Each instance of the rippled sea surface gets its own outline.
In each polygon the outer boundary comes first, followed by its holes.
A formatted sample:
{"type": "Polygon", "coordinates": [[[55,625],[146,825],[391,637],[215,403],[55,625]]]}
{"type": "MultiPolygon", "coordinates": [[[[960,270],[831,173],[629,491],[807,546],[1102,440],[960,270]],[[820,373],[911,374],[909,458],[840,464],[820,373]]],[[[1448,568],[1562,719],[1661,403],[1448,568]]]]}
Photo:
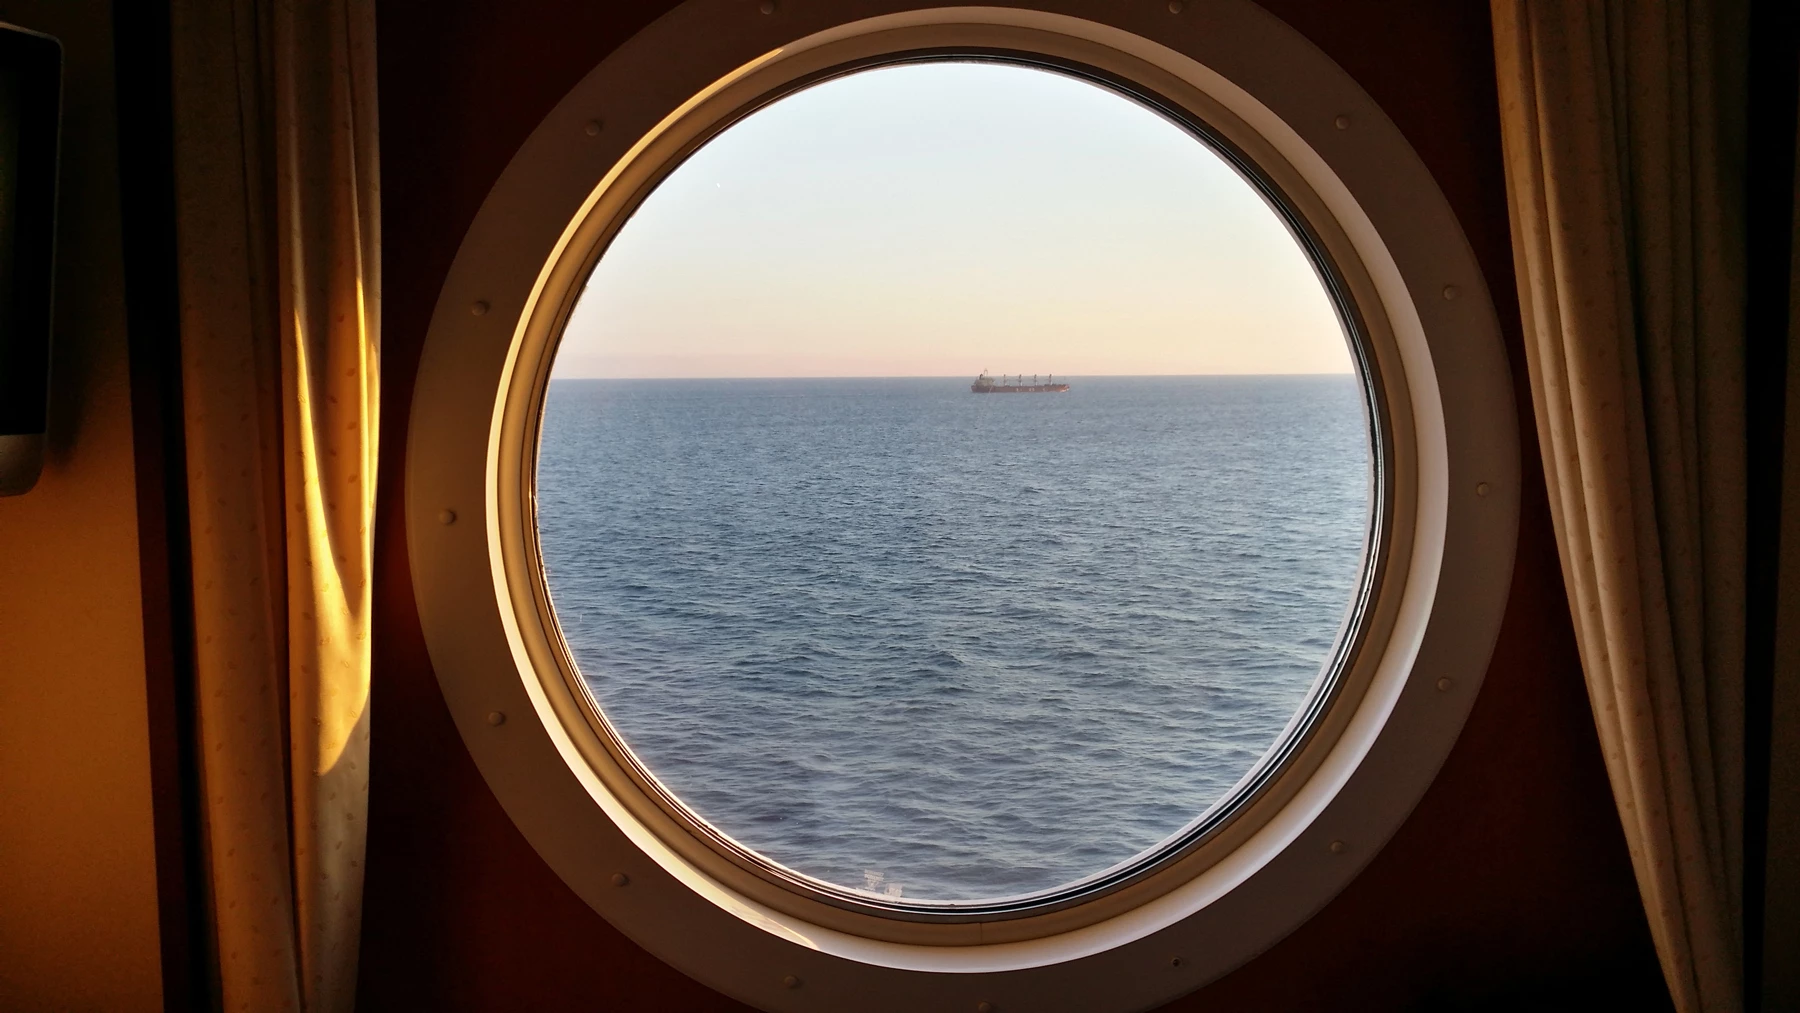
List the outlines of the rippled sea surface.
{"type": "Polygon", "coordinates": [[[587,685],[629,746],[682,801],[727,835],[796,871],[856,890],[926,900],[984,899],[1053,889],[1131,859],[1199,818],[1275,743],[1311,688],[1341,629],[1362,562],[1369,509],[1369,448],[1355,380],[1351,376],[1075,378],[1067,394],[971,395],[966,379],[554,380],[547,395],[537,504],[543,559],[557,616],[587,685]]]}

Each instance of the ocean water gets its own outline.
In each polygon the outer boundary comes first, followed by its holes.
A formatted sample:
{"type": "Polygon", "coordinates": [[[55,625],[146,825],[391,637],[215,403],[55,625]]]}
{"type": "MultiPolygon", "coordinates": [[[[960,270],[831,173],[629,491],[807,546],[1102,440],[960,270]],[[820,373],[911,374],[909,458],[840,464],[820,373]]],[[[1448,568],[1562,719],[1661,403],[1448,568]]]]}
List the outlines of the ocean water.
{"type": "Polygon", "coordinates": [[[1348,376],[1075,378],[1065,394],[971,395],[967,379],[553,380],[547,398],[537,480],[541,549],[555,611],[586,685],[628,745],[689,808],[737,841],[801,873],[856,890],[923,900],[973,900],[1048,891],[1129,860],[1182,829],[1220,799],[1276,741],[1314,683],[1341,629],[1362,562],[1370,507],[1370,453],[1355,379],[1348,376]]]}

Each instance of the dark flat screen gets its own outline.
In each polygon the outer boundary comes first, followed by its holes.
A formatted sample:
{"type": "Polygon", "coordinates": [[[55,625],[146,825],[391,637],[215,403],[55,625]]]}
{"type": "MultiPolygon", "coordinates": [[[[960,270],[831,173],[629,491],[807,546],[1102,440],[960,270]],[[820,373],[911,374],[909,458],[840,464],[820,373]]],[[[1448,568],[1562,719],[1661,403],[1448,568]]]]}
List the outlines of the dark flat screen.
{"type": "Polygon", "coordinates": [[[62,54],[60,45],[54,38],[0,25],[0,435],[40,434],[46,429],[62,54]]]}

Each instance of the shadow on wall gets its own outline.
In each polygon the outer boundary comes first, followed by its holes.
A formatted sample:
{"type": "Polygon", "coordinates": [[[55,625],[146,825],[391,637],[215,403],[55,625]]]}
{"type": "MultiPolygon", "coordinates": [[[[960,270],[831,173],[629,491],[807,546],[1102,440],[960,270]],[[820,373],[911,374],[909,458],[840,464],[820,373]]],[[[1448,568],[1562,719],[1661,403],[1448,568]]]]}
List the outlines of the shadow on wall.
{"type": "Polygon", "coordinates": [[[1605,1010],[1628,1010],[1634,1013],[1656,1013],[1673,1008],[1660,978],[1646,980],[1641,967],[1612,965],[1584,967],[1579,973],[1534,977],[1476,997],[1462,996],[1449,989],[1431,993],[1410,1008],[1409,1013],[1594,1013],[1605,1010]]]}

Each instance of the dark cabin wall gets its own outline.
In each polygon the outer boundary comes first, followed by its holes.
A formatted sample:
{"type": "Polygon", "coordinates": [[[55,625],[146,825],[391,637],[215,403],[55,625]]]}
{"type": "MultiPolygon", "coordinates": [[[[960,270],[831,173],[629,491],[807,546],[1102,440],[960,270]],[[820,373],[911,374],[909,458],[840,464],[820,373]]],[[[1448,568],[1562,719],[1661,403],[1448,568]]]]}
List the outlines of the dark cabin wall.
{"type": "MultiPolygon", "coordinates": [[[[1668,1008],[1588,711],[1536,457],[1511,270],[1487,6],[1477,0],[1267,0],[1265,5],[1334,57],[1381,103],[1423,157],[1458,213],[1492,288],[1512,355],[1525,464],[1519,554],[1501,640],[1476,707],[1446,767],[1409,821],[1353,885],[1289,938],[1229,977],[1165,1008],[1215,1011],[1668,1008]]],[[[630,943],[568,890],[513,828],[467,755],[437,690],[414,609],[401,506],[412,376],[440,285],[479,203],[521,142],[569,88],[612,49],[674,4],[669,0],[467,0],[450,6],[421,0],[383,0],[379,6],[384,186],[384,433],[379,517],[373,774],[361,993],[364,1009],[725,1011],[745,1008],[686,978],[630,943]]]]}

